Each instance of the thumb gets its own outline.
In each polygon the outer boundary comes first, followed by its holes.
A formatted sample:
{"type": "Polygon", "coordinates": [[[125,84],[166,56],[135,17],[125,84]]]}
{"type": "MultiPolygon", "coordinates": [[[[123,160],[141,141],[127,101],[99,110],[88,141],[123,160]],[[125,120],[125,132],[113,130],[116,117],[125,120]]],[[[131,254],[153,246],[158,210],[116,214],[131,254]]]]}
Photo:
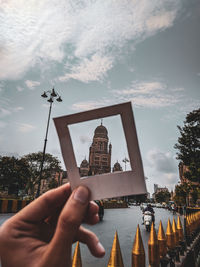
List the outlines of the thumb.
{"type": "Polygon", "coordinates": [[[73,242],[79,228],[86,214],[88,207],[90,197],[90,193],[88,189],[88,188],[81,186],[76,189],[75,189],[66,203],[59,217],[58,222],[54,236],[52,241],[56,241],[57,245],[60,246],[66,245],[71,246],[73,242]]]}

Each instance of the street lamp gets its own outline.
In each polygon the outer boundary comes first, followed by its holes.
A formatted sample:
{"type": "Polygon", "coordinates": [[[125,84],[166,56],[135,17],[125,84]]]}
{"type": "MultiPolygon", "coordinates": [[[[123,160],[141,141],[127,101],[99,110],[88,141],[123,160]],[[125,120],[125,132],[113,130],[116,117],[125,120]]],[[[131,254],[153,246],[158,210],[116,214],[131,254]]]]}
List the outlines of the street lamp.
{"type": "Polygon", "coordinates": [[[126,170],[126,163],[130,161],[125,157],[125,158],[121,161],[125,163],[125,172],[126,170]]]}
{"type": "Polygon", "coordinates": [[[48,98],[47,101],[48,102],[50,103],[49,110],[48,118],[47,123],[46,133],[44,143],[43,153],[42,158],[40,170],[39,180],[38,185],[36,196],[36,198],[39,197],[40,193],[40,189],[42,176],[44,162],[45,158],[45,154],[47,141],[48,132],[50,119],[51,111],[53,102],[56,97],[56,101],[61,102],[62,102],[61,96],[54,90],[54,87],[52,90],[44,91],[44,92],[41,96],[41,97],[46,98],[48,98]]]}

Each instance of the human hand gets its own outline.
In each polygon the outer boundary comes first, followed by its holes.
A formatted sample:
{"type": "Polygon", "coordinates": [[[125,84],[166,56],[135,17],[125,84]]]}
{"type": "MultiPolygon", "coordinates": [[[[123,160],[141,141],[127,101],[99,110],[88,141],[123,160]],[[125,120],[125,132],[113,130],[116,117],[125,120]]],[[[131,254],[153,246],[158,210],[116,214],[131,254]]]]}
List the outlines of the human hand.
{"type": "Polygon", "coordinates": [[[97,237],[94,233],[84,228],[81,224],[84,221],[90,224],[95,224],[99,221],[98,214],[98,204],[89,201],[90,193],[86,187],[80,186],[71,193],[71,189],[68,183],[56,189],[50,190],[27,206],[3,224],[0,229],[0,251],[2,267],[61,267],[71,267],[71,252],[73,242],[78,240],[86,244],[94,256],[99,257],[104,256],[105,251],[97,237]]]}

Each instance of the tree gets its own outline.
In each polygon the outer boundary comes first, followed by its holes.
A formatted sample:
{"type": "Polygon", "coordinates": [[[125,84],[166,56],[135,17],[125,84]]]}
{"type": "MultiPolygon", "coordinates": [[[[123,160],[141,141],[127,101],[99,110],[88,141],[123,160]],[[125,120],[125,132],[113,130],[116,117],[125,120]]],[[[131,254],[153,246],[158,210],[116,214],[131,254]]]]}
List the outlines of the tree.
{"type": "Polygon", "coordinates": [[[25,159],[18,159],[14,157],[10,157],[4,156],[6,157],[0,157],[0,173],[1,189],[3,190],[8,189],[8,194],[14,194],[18,195],[18,191],[20,190],[24,190],[29,176],[30,175],[29,168],[29,167],[25,159]]]}
{"type": "Polygon", "coordinates": [[[188,167],[188,171],[184,173],[185,178],[193,182],[200,182],[200,109],[192,111],[188,114],[187,114],[185,122],[184,120],[184,125],[183,127],[177,126],[180,132],[180,136],[178,139],[178,143],[176,143],[174,147],[178,150],[177,157],[184,165],[188,167]]]}
{"type": "Polygon", "coordinates": [[[166,202],[166,203],[170,201],[169,200],[171,196],[169,192],[170,191],[161,191],[157,193],[156,193],[155,197],[157,202],[159,203],[166,202]]]}
{"type": "Polygon", "coordinates": [[[176,185],[175,190],[175,194],[174,201],[179,205],[188,205],[189,203],[189,195],[192,188],[190,183],[183,183],[179,185],[176,185]]]}
{"type": "Polygon", "coordinates": [[[147,195],[145,194],[139,194],[141,195],[136,195],[128,196],[128,199],[136,202],[137,203],[142,203],[147,201],[147,195]]]}
{"type": "MultiPolygon", "coordinates": [[[[35,185],[38,184],[40,175],[41,165],[42,160],[43,156],[42,152],[37,152],[39,153],[31,153],[27,155],[26,155],[22,158],[27,162],[29,166],[30,174],[31,174],[29,178],[26,186],[26,190],[30,192],[30,195],[34,196],[35,185]]],[[[55,174],[57,172],[62,171],[60,164],[60,161],[55,157],[48,153],[46,154],[45,155],[45,160],[43,166],[42,179],[48,180],[52,179],[53,174],[55,174]]]]}
{"type": "Polygon", "coordinates": [[[52,178],[49,183],[48,188],[51,189],[58,187],[58,182],[54,179],[52,178]]]}

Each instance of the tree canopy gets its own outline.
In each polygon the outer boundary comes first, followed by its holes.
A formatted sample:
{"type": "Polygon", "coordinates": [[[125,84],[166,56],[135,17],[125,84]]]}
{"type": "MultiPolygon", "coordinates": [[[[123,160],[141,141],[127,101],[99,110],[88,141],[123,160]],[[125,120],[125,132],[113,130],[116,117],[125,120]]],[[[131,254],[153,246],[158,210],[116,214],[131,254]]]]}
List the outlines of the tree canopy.
{"type": "Polygon", "coordinates": [[[179,159],[184,165],[188,167],[188,171],[184,173],[184,176],[189,180],[193,182],[200,182],[200,109],[192,111],[188,114],[187,114],[183,127],[179,126],[177,126],[179,130],[180,134],[180,138],[179,136],[178,141],[174,147],[178,150],[177,155],[177,159],[179,159]]]}
{"type": "MultiPolygon", "coordinates": [[[[31,153],[24,156],[19,159],[14,157],[0,157],[0,175],[1,189],[3,190],[8,187],[8,191],[15,191],[17,195],[18,190],[24,190],[27,194],[29,190],[30,195],[34,196],[34,189],[39,180],[42,158],[42,152],[36,153],[31,153]]],[[[57,186],[57,182],[52,180],[55,173],[62,171],[59,160],[55,157],[47,153],[45,155],[45,159],[43,167],[42,178],[49,181],[49,187],[52,188],[57,186]]]]}
{"type": "Polygon", "coordinates": [[[18,159],[14,157],[10,157],[4,156],[5,157],[0,157],[0,178],[2,190],[3,189],[7,188],[10,194],[15,193],[19,190],[21,190],[25,189],[26,184],[30,175],[29,166],[25,159],[18,159]]]}
{"type": "Polygon", "coordinates": [[[170,199],[170,195],[171,196],[169,192],[170,191],[163,191],[156,193],[155,197],[157,202],[160,203],[164,202],[168,203],[170,199]]]}
{"type": "MultiPolygon", "coordinates": [[[[43,156],[42,152],[37,152],[39,153],[31,153],[24,156],[23,159],[27,162],[29,166],[30,174],[31,174],[28,180],[27,187],[28,190],[32,192],[30,193],[33,194],[34,186],[39,182],[39,178],[40,174],[41,164],[43,156]]],[[[52,175],[56,173],[57,172],[62,171],[62,169],[60,165],[60,161],[55,157],[48,153],[46,153],[45,156],[45,158],[43,166],[42,179],[52,180],[52,175]]]]}

